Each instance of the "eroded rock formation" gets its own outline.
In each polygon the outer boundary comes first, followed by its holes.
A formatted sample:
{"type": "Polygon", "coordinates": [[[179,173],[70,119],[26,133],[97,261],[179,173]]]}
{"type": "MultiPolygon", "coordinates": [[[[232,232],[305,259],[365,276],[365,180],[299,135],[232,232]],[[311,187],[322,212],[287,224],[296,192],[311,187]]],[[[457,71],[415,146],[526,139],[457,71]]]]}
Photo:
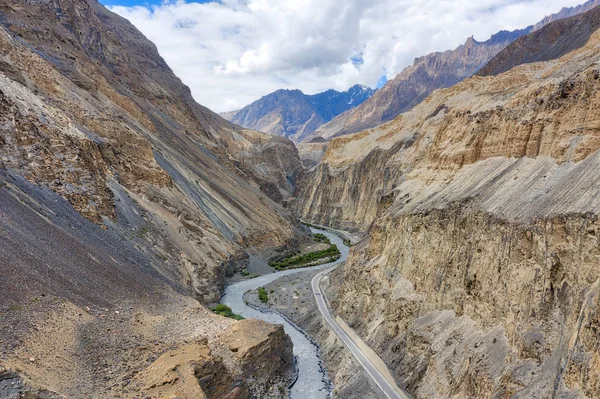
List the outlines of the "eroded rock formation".
{"type": "Polygon", "coordinates": [[[0,159],[2,166],[16,171],[31,181],[47,185],[67,199],[77,210],[96,223],[127,223],[129,234],[146,239],[140,244],[161,260],[159,267],[178,283],[185,284],[203,300],[209,302],[218,299],[223,282],[222,263],[251,246],[267,252],[293,244],[298,233],[293,217],[276,203],[288,197],[301,168],[296,149],[290,141],[235,126],[193,101],[190,91],[172,72],[151,43],[127,21],[105,9],[95,1],[56,1],[42,3],[4,2],[1,6],[0,48],[1,114],[0,159]]]}
{"type": "Polygon", "coordinates": [[[293,183],[302,169],[295,147],[289,140],[237,127],[194,102],[190,92],[172,72],[152,44],[127,21],[110,12],[94,0],[9,1],[0,2],[0,276],[0,397],[76,398],[143,397],[217,398],[281,397],[286,394],[292,368],[291,343],[281,328],[261,323],[238,322],[216,315],[199,303],[218,302],[228,272],[234,272],[250,247],[254,256],[270,257],[277,251],[292,250],[307,233],[279,203],[289,198],[293,183]],[[227,348],[224,338],[241,339],[252,332],[244,360],[227,348]],[[275,365],[259,374],[252,370],[264,362],[275,365]]]}
{"type": "Polygon", "coordinates": [[[475,77],[433,94],[412,110],[383,125],[350,136],[332,140],[321,162],[300,183],[297,208],[306,219],[336,227],[369,230],[369,237],[355,247],[345,266],[341,292],[333,306],[382,355],[399,379],[416,397],[501,397],[532,398],[600,396],[597,329],[600,292],[598,237],[600,205],[597,195],[600,178],[599,131],[600,32],[595,31],[584,45],[556,60],[521,65],[495,77],[475,77]]]}

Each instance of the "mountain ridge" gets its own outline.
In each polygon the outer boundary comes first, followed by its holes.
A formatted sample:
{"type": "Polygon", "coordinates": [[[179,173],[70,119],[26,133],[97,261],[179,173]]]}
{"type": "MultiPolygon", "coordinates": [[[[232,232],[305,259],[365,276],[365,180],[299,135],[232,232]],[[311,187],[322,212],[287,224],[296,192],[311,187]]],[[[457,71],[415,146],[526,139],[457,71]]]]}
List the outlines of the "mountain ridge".
{"type": "Polygon", "coordinates": [[[307,95],[297,89],[281,89],[267,95],[239,110],[219,114],[232,122],[242,126],[275,135],[289,138],[296,142],[300,142],[320,126],[348,109],[358,106],[372,95],[376,91],[365,86],[356,84],[343,93],[332,89],[312,95],[307,95]]]}
{"type": "Polygon", "coordinates": [[[449,87],[458,82],[473,75],[503,49],[519,37],[539,29],[548,23],[587,11],[600,4],[600,0],[589,0],[584,4],[574,7],[561,9],[558,13],[546,17],[535,25],[511,32],[501,31],[493,35],[487,40],[483,42],[477,42],[471,37],[465,43],[453,50],[447,50],[443,52],[436,52],[416,58],[413,64],[391,79],[368,100],[359,106],[340,115],[322,126],[305,140],[309,141],[316,137],[321,137],[327,139],[338,136],[357,132],[361,130],[371,128],[391,120],[401,113],[409,110],[429,95],[433,90],[449,87]]]}

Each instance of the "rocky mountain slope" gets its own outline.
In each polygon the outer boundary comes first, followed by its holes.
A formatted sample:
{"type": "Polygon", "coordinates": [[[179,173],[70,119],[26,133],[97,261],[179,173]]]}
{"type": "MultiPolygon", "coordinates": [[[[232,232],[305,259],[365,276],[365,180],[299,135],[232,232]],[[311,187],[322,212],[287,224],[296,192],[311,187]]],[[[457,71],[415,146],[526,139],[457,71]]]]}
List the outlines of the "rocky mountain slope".
{"type": "MultiPolygon", "coordinates": [[[[37,186],[15,173],[3,171],[0,175],[0,336],[0,398],[135,398],[144,397],[217,398],[282,397],[278,389],[286,390],[293,371],[292,346],[282,327],[251,321],[238,322],[215,315],[185,293],[185,289],[157,271],[156,260],[143,249],[145,238],[129,235],[126,226],[109,224],[104,228],[83,217],[66,200],[47,188],[37,186]],[[258,367],[263,371],[259,376],[254,370],[258,367]]],[[[128,209],[142,211],[141,207],[119,202],[118,211],[128,209]]]]}
{"type": "Polygon", "coordinates": [[[159,259],[162,270],[207,301],[219,298],[223,263],[242,254],[245,247],[254,246],[263,251],[295,241],[296,228],[292,216],[263,193],[278,201],[289,195],[292,183],[301,169],[294,146],[287,140],[237,127],[193,101],[189,90],[173,73],[158,54],[154,45],[143,37],[129,22],[109,12],[95,1],[57,1],[49,3],[25,4],[19,1],[3,3],[0,35],[2,92],[0,96],[3,122],[0,150],[2,166],[13,170],[39,184],[45,184],[64,197],[80,212],[96,223],[111,223],[121,215],[133,232],[146,237],[148,251],[159,259]],[[118,216],[117,202],[135,203],[143,212],[126,212],[118,216]]]}
{"type": "Polygon", "coordinates": [[[479,71],[476,75],[485,76],[497,75],[509,70],[517,65],[554,59],[558,58],[586,44],[590,37],[600,26],[600,7],[596,7],[590,12],[563,19],[542,28],[529,36],[518,39],[490,61],[486,66],[479,71]]]}
{"type": "Polygon", "coordinates": [[[225,118],[244,127],[291,139],[296,142],[300,142],[322,125],[344,112],[361,104],[373,95],[374,90],[365,86],[355,85],[345,92],[330,90],[313,95],[306,95],[299,90],[279,90],[265,96],[240,110],[221,114],[225,118]]]}
{"type": "Polygon", "coordinates": [[[373,127],[393,119],[401,113],[409,110],[420,102],[436,89],[449,87],[471,76],[481,68],[499,52],[516,39],[526,34],[539,29],[546,24],[560,18],[564,18],[587,11],[600,4],[600,0],[590,0],[584,4],[576,7],[562,9],[559,13],[547,17],[534,26],[530,26],[524,29],[510,32],[502,31],[494,35],[488,40],[484,42],[477,42],[471,37],[462,45],[453,50],[432,53],[415,59],[414,63],[388,82],[369,99],[359,106],[340,115],[321,127],[305,140],[310,141],[317,137],[328,139],[373,127]]]}
{"type": "MultiPolygon", "coordinates": [[[[437,91],[411,110],[378,127],[331,141],[321,164],[312,169],[299,184],[297,209],[306,219],[336,227],[368,229],[369,237],[354,248],[344,268],[339,296],[332,306],[383,356],[402,384],[418,398],[498,397],[527,398],[600,397],[599,339],[600,285],[598,240],[600,207],[598,200],[600,104],[600,31],[595,31],[584,45],[554,60],[521,65],[497,76],[473,77],[447,89],[437,91]]],[[[523,48],[540,41],[540,36],[533,33],[521,41],[523,48]]],[[[594,9],[576,21],[598,18],[594,9]]],[[[550,25],[545,34],[561,32],[550,25]]],[[[553,43],[549,36],[541,42],[553,43]]]]}
{"type": "Polygon", "coordinates": [[[280,328],[244,322],[240,324],[213,314],[195,301],[214,303],[220,299],[226,275],[243,266],[249,254],[266,257],[295,248],[306,234],[293,216],[278,203],[290,197],[293,183],[302,169],[295,147],[289,140],[238,127],[196,103],[187,88],[172,72],[151,43],[127,21],[92,0],[55,0],[40,2],[9,0],[0,2],[0,275],[0,397],[21,397],[25,390],[54,392],[65,397],[166,397],[161,387],[175,387],[181,397],[220,397],[281,396],[293,367],[289,340],[280,328]],[[251,331],[256,339],[240,348],[226,349],[230,337],[224,330],[245,340],[251,331]],[[254,369],[266,359],[271,366],[259,375],[254,369]],[[180,351],[199,354],[193,362],[180,351]],[[165,361],[159,357],[168,350],[172,353],[165,361]]]}

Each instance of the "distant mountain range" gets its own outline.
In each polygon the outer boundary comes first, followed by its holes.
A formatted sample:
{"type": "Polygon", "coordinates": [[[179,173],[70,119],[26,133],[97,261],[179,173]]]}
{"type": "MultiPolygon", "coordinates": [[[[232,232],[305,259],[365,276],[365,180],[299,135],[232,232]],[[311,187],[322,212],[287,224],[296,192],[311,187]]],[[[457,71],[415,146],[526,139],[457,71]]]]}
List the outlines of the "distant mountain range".
{"type": "MultiPolygon", "coordinates": [[[[390,80],[378,91],[362,86],[357,85],[342,93],[332,90],[310,96],[303,93],[299,90],[280,90],[265,96],[240,110],[221,114],[225,118],[241,126],[288,138],[297,143],[304,141],[322,142],[341,135],[350,134],[382,124],[413,108],[435,90],[449,87],[475,74],[483,68],[500,52],[518,39],[530,33],[537,31],[551,22],[583,13],[592,9],[600,4],[600,0],[590,0],[584,4],[568,8],[564,8],[559,12],[546,17],[536,24],[523,29],[512,31],[501,31],[493,35],[488,41],[478,42],[472,37],[467,39],[465,43],[453,50],[432,53],[415,59],[414,63],[390,80]]],[[[499,73],[509,67],[514,60],[505,60],[505,65],[500,65],[501,60],[494,60],[495,64],[487,68],[484,74],[499,73]]],[[[526,54],[520,54],[522,63],[535,57],[526,54]]],[[[565,43],[554,46],[565,46],[569,48],[571,44],[565,43]]]]}
{"type": "Polygon", "coordinates": [[[240,110],[231,112],[221,113],[222,117],[241,126],[288,138],[295,142],[300,142],[310,135],[318,128],[344,112],[360,105],[374,94],[375,90],[363,85],[356,85],[344,92],[329,90],[313,95],[307,95],[299,90],[278,90],[265,96],[240,110]]]}
{"type": "Polygon", "coordinates": [[[409,110],[419,103],[435,90],[450,87],[476,73],[502,50],[518,38],[540,29],[550,22],[587,12],[600,4],[600,0],[590,0],[584,4],[569,8],[563,8],[560,12],[546,17],[536,24],[520,30],[499,32],[484,42],[478,42],[471,37],[462,45],[453,50],[432,53],[415,59],[414,63],[388,82],[369,99],[359,106],[343,113],[315,131],[306,141],[329,139],[341,135],[353,133],[376,126],[391,120],[400,114],[409,110]]]}

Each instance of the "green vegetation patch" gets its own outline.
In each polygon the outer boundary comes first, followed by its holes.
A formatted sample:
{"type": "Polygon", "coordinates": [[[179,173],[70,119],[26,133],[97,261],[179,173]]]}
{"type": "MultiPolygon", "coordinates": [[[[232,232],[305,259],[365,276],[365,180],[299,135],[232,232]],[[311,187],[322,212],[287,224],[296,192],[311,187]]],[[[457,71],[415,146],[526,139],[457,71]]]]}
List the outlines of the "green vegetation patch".
{"type": "Polygon", "coordinates": [[[325,243],[331,245],[331,243],[330,239],[323,234],[319,233],[315,233],[317,234],[313,234],[313,237],[314,241],[321,243],[325,243]]]}
{"type": "Polygon", "coordinates": [[[258,287],[258,297],[260,301],[266,304],[266,302],[267,304],[269,299],[267,291],[264,287],[260,287],[259,289],[258,287]]]}
{"type": "Polygon", "coordinates": [[[250,273],[247,269],[244,269],[241,271],[241,275],[245,277],[250,275],[250,273]]]}
{"type": "Polygon", "coordinates": [[[302,255],[296,255],[285,258],[280,261],[275,261],[268,263],[277,270],[292,269],[306,267],[321,259],[330,258],[334,260],[339,259],[341,253],[335,244],[332,244],[328,249],[312,252],[302,255]]]}
{"type": "Polygon", "coordinates": [[[244,318],[243,316],[233,313],[231,308],[223,304],[218,304],[215,308],[211,309],[214,313],[219,315],[237,320],[243,320],[244,318]]]}

